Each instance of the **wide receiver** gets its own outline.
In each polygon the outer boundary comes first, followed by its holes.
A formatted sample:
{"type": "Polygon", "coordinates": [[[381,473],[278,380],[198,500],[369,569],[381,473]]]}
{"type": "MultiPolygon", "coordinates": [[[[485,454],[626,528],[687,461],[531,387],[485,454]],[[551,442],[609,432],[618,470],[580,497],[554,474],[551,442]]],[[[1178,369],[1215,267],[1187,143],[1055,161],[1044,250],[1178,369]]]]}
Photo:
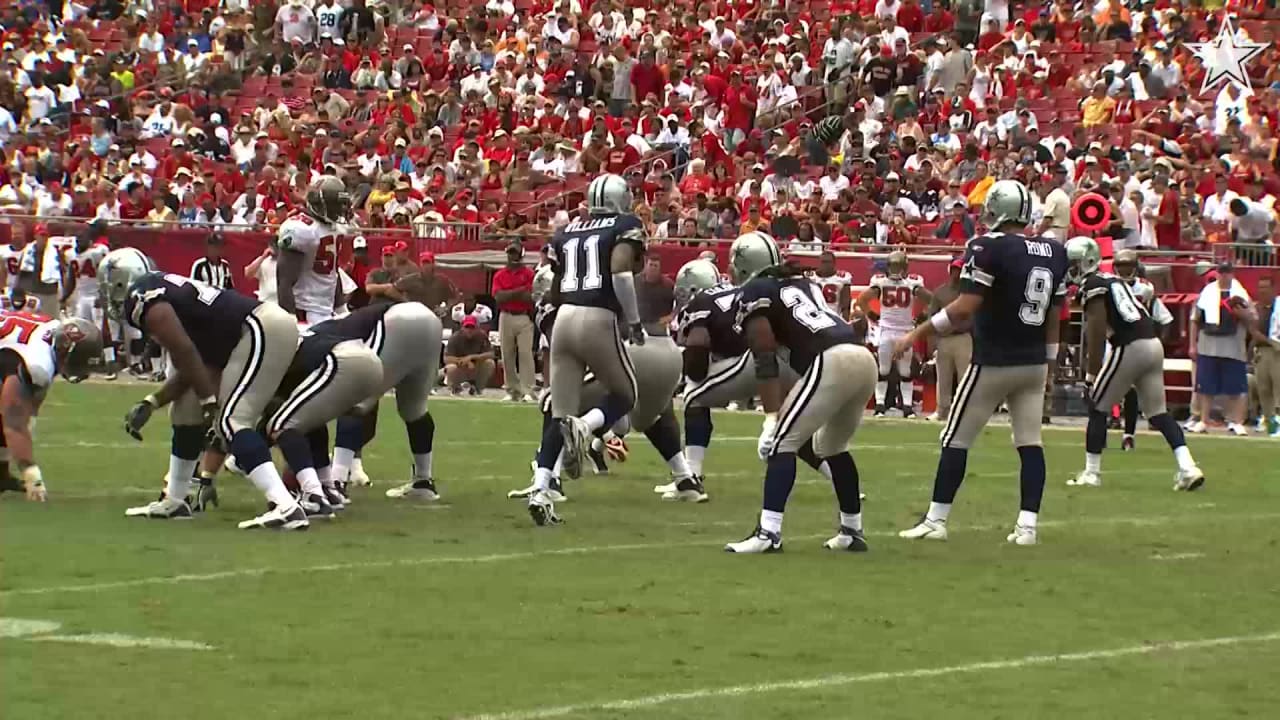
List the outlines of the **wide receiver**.
{"type": "Polygon", "coordinates": [[[81,377],[87,372],[87,362],[101,351],[101,334],[93,324],[80,318],[60,320],[28,312],[0,311],[0,416],[4,430],[0,435],[0,482],[5,490],[15,490],[19,487],[10,474],[10,461],[17,463],[20,484],[28,499],[42,502],[48,499],[41,469],[35,462],[31,424],[56,376],[81,377]]]}
{"type": "Polygon", "coordinates": [[[307,189],[303,211],[285,220],[280,227],[277,240],[280,250],[277,267],[277,301],[282,308],[294,315],[301,324],[315,324],[333,318],[336,308],[343,305],[338,265],[340,225],[345,222],[350,210],[350,200],[343,181],[334,176],[326,175],[315,179],[307,189]]]}
{"type": "Polygon", "coordinates": [[[1194,490],[1203,485],[1205,478],[1186,446],[1183,430],[1167,412],[1165,401],[1163,344],[1156,336],[1155,325],[1145,305],[1135,297],[1126,281],[1116,275],[1100,272],[1101,255],[1096,242],[1086,237],[1077,237],[1067,241],[1068,279],[1079,286],[1084,318],[1087,380],[1090,386],[1085,469],[1067,484],[1098,487],[1101,483],[1101,457],[1106,444],[1108,413],[1132,389],[1136,389],[1139,402],[1152,425],[1163,434],[1172,451],[1178,467],[1174,488],[1178,490],[1194,490]]]}
{"type": "Polygon", "coordinates": [[[865,315],[870,313],[870,301],[877,298],[880,302],[879,329],[877,348],[879,378],[875,388],[876,401],[875,416],[885,416],[889,377],[896,365],[903,416],[913,417],[912,357],[908,355],[894,356],[895,343],[916,325],[913,307],[916,299],[927,306],[932,296],[924,286],[923,278],[908,272],[908,257],[904,251],[898,250],[888,256],[886,273],[872,275],[869,287],[860,294],[856,302],[859,311],[865,315]]]}
{"type": "MultiPolygon", "coordinates": [[[[1157,336],[1172,325],[1174,318],[1162,301],[1157,297],[1155,287],[1142,273],[1137,251],[1130,249],[1123,249],[1116,252],[1113,262],[1113,268],[1115,275],[1126,281],[1135,299],[1145,307],[1156,327],[1157,336]]],[[[1135,435],[1139,411],[1137,391],[1131,388],[1125,396],[1123,404],[1123,425],[1122,450],[1128,451],[1136,448],[1135,435]]]]}
{"type": "Polygon", "coordinates": [[[958,324],[973,320],[973,362],[958,385],[954,407],[941,436],[941,449],[930,507],[917,525],[898,534],[903,538],[944,540],[947,536],[947,521],[954,498],[965,476],[968,451],[1001,402],[1008,405],[1014,443],[1021,461],[1021,502],[1016,524],[1006,541],[1023,546],[1037,543],[1037,520],[1043,494],[1046,472],[1040,418],[1050,359],[1057,359],[1060,325],[1059,309],[1066,296],[1067,261],[1064,246],[1053,240],[1025,235],[1033,207],[1030,192],[1019,181],[1001,180],[992,185],[984,206],[985,222],[992,232],[969,241],[961,274],[959,297],[897,342],[894,355],[905,356],[916,342],[935,332],[945,333],[958,324]]]}

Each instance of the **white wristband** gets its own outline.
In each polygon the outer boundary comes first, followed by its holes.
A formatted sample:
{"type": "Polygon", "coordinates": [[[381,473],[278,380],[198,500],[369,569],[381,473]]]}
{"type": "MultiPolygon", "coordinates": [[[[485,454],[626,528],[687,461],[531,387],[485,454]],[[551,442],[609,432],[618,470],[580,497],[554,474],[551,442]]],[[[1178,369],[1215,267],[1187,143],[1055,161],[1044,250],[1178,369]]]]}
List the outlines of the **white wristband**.
{"type": "Polygon", "coordinates": [[[953,327],[948,314],[944,308],[933,315],[930,319],[930,323],[939,335],[945,335],[949,333],[953,327]]]}
{"type": "Polygon", "coordinates": [[[1046,359],[1052,363],[1057,361],[1059,344],[1055,343],[1046,343],[1046,359]]]}
{"type": "Polygon", "coordinates": [[[25,486],[41,486],[44,484],[41,471],[38,466],[33,464],[27,467],[21,474],[21,478],[25,486]]]}

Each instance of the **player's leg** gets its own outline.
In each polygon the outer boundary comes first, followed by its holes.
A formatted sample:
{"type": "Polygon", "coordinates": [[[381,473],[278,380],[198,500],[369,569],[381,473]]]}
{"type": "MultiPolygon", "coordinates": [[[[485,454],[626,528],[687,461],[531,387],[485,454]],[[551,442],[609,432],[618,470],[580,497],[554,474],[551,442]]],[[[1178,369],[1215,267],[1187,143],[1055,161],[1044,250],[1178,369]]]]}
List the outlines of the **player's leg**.
{"type": "Polygon", "coordinates": [[[1122,405],[1123,427],[1122,450],[1131,452],[1135,447],[1135,436],[1139,412],[1138,396],[1136,390],[1131,388],[1124,398],[1122,405]]]}
{"type": "Polygon", "coordinates": [[[914,417],[913,378],[912,368],[913,362],[913,353],[907,353],[895,360],[898,377],[898,384],[900,404],[900,408],[906,418],[914,417]]]}
{"type": "MultiPolygon", "coordinates": [[[[582,386],[587,369],[580,347],[592,341],[581,314],[582,308],[575,306],[563,306],[558,312],[550,342],[549,355],[551,367],[550,393],[552,422],[544,426],[536,459],[533,483],[536,489],[528,498],[528,511],[536,525],[558,524],[561,520],[555,511],[549,491],[553,486],[556,475],[554,471],[557,466],[563,467],[562,452],[565,445],[565,434],[561,429],[561,420],[579,413],[582,386]]],[[[590,444],[589,437],[581,442],[590,444]]]]}
{"type": "Polygon", "coordinates": [[[158,500],[149,504],[126,509],[126,516],[159,519],[191,519],[192,511],[186,501],[194,474],[205,442],[205,430],[202,410],[194,392],[189,390],[174,400],[170,407],[171,437],[171,451],[164,495],[158,500]]]}
{"type": "MultiPolygon", "coordinates": [[[[552,415],[551,394],[549,389],[542,394],[540,402],[540,408],[542,420],[539,432],[539,439],[547,437],[550,432],[558,433],[558,424],[552,415]]],[[[553,463],[551,470],[551,479],[544,491],[552,503],[568,500],[564,494],[560,480],[562,464],[558,457],[553,463]]],[[[535,451],[532,463],[535,476],[528,486],[518,489],[514,489],[508,492],[507,497],[514,499],[526,499],[540,491],[536,479],[538,471],[538,459],[541,452],[541,446],[535,451]]],[[[589,393],[592,384],[588,383],[585,388],[589,393]]]]}
{"type": "Polygon", "coordinates": [[[878,377],[875,389],[875,417],[883,417],[886,409],[886,398],[888,393],[889,379],[894,364],[893,353],[894,344],[897,338],[891,334],[887,333],[882,328],[879,342],[875,349],[878,362],[878,377]]]}
{"type": "Polygon", "coordinates": [[[217,432],[225,439],[239,466],[266,497],[271,506],[269,512],[239,524],[241,529],[266,527],[290,530],[307,528],[308,523],[305,513],[288,491],[272,461],[269,446],[257,426],[289,366],[298,346],[298,330],[295,318],[276,305],[265,303],[256,308],[246,319],[246,327],[223,372],[219,391],[220,410],[216,423],[217,432]]]}
{"type": "Polygon", "coordinates": [[[1019,545],[1034,545],[1037,541],[1037,520],[1041,505],[1046,477],[1046,466],[1041,434],[1042,421],[1037,415],[1043,411],[1043,390],[1050,368],[1044,365],[1010,368],[1008,403],[1014,443],[1020,458],[1020,511],[1013,532],[1006,537],[1007,541],[1019,545]]]}
{"type": "Polygon", "coordinates": [[[863,533],[860,482],[857,466],[848,446],[859,427],[868,401],[872,397],[878,377],[878,362],[865,348],[849,345],[828,351],[831,361],[828,371],[835,375],[836,386],[843,390],[844,404],[835,410],[827,421],[812,437],[813,454],[828,468],[838,503],[840,524],[837,534],[823,545],[829,549],[860,552],[868,549],[863,533]]]}
{"type": "Polygon", "coordinates": [[[311,430],[306,436],[310,449],[310,453],[324,499],[335,512],[339,512],[345,509],[345,505],[340,498],[333,498],[327,488],[332,487],[331,466],[328,426],[326,422],[311,430]]]}
{"type": "Polygon", "coordinates": [[[680,428],[672,405],[669,400],[667,405],[654,421],[643,427],[643,432],[668,465],[674,486],[671,491],[662,495],[663,500],[677,500],[701,503],[709,500],[700,480],[692,473],[681,445],[680,428]]]}
{"type": "Polygon", "coordinates": [[[1108,344],[1105,349],[1101,368],[1089,391],[1089,405],[1086,444],[1085,469],[1068,481],[1068,485],[1079,486],[1099,486],[1101,482],[1101,461],[1106,445],[1110,409],[1122,400],[1136,378],[1134,368],[1137,364],[1130,345],[1117,347],[1108,344]]]}
{"type": "Polygon", "coordinates": [[[687,387],[683,395],[685,426],[685,446],[691,472],[698,477],[703,477],[703,466],[705,455],[713,434],[712,408],[724,407],[731,401],[744,399],[753,392],[755,384],[749,353],[744,353],[740,356],[714,361],[710,366],[704,379],[687,387]]]}
{"type": "Polygon", "coordinates": [[[930,504],[923,518],[913,527],[898,534],[903,538],[945,540],[947,536],[947,522],[952,505],[965,476],[968,451],[999,405],[1007,396],[1007,368],[971,364],[958,385],[950,416],[940,438],[941,447],[930,504]]]}
{"type": "Polygon", "coordinates": [[[436,502],[440,498],[433,477],[433,455],[435,423],[428,407],[429,392],[437,374],[434,367],[423,366],[418,370],[409,374],[397,385],[395,395],[398,414],[404,423],[410,449],[413,460],[410,481],[400,487],[389,489],[386,493],[388,497],[403,497],[436,502]]]}
{"type": "Polygon", "coordinates": [[[557,318],[552,340],[553,350],[553,393],[557,392],[561,375],[554,352],[560,337],[561,323],[573,319],[571,341],[576,356],[582,359],[608,394],[602,403],[578,417],[572,413],[561,415],[558,398],[553,394],[553,409],[564,437],[564,469],[569,478],[578,478],[591,441],[591,435],[594,431],[611,426],[633,410],[638,396],[638,382],[635,368],[627,347],[623,344],[614,313],[598,308],[562,308],[557,318]],[[577,310],[568,318],[565,310],[577,310]]]}
{"type": "Polygon", "coordinates": [[[1177,467],[1174,489],[1191,491],[1203,486],[1205,478],[1186,444],[1183,428],[1174,420],[1167,410],[1164,381],[1164,348],[1158,339],[1135,342],[1134,352],[1144,356],[1144,368],[1135,381],[1135,390],[1138,401],[1152,426],[1163,435],[1173,454],[1177,467]]]}

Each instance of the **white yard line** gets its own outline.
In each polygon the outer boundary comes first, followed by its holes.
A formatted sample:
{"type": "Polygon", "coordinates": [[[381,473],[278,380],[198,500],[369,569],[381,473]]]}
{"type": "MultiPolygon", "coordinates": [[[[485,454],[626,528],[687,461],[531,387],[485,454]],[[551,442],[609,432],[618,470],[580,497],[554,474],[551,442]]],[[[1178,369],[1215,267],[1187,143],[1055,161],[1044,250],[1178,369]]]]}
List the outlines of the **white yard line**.
{"type": "Polygon", "coordinates": [[[1262,634],[1154,643],[1069,653],[1034,655],[1006,659],[937,667],[865,673],[840,674],[801,679],[745,685],[698,688],[686,691],[651,695],[632,698],[512,711],[467,717],[462,720],[544,720],[583,714],[637,710],[676,703],[734,698],[785,691],[819,690],[850,685],[905,680],[915,680],[965,674],[1019,670],[1027,668],[1198,650],[1247,644],[1269,643],[1280,640],[1280,632],[1262,634]]]}
{"type": "Polygon", "coordinates": [[[135,648],[169,650],[195,650],[200,651],[215,650],[213,646],[202,643],[161,637],[141,637],[111,633],[92,633],[72,635],[44,635],[27,638],[36,642],[52,642],[106,646],[118,648],[135,648]]]}
{"type": "Polygon", "coordinates": [[[1205,557],[1205,553],[1197,552],[1187,552],[1185,553],[1163,554],[1157,554],[1152,556],[1152,560],[1159,561],[1176,561],[1197,559],[1205,557]]]}
{"type": "MultiPolygon", "coordinates": [[[[0,590],[0,599],[18,596],[96,592],[157,585],[178,585],[265,576],[275,574],[307,574],[421,566],[484,564],[535,559],[545,557],[571,556],[685,547],[717,547],[721,542],[698,539],[694,542],[660,542],[570,547],[556,549],[476,555],[425,557],[326,564],[322,565],[232,569],[218,572],[157,576],[106,582],[0,590]]],[[[1143,527],[1186,523],[1268,520],[1280,518],[1280,512],[1239,514],[1214,514],[1206,513],[1175,515],[1103,517],[1040,521],[1039,527],[1104,526],[1119,526],[1130,525],[1143,527]]],[[[974,526],[953,526],[953,530],[975,532],[1008,530],[1010,526],[1006,523],[974,526]]],[[[825,538],[828,534],[788,536],[793,542],[825,538]]],[[[872,531],[868,536],[898,539],[895,531],[872,531]]]]}

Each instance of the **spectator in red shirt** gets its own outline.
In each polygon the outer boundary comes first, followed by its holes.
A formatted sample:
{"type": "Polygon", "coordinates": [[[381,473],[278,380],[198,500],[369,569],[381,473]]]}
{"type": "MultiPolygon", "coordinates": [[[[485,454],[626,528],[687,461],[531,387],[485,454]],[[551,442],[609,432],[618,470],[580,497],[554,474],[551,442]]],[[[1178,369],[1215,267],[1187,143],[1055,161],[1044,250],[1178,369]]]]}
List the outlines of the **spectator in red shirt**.
{"type": "Polygon", "coordinates": [[[1170,185],[1168,174],[1157,169],[1152,178],[1152,188],[1154,192],[1160,199],[1155,220],[1155,238],[1159,249],[1178,249],[1181,245],[1181,227],[1179,201],[1179,194],[1176,188],[1170,185]]]}
{"type": "Polygon", "coordinates": [[[622,175],[627,168],[640,162],[641,158],[640,153],[633,147],[626,143],[626,136],[620,132],[613,137],[614,144],[607,153],[605,160],[605,172],[622,175]]]}
{"type": "MultiPolygon", "coordinates": [[[[953,15],[945,5],[939,2],[934,2],[932,11],[925,20],[924,27],[924,31],[930,33],[941,33],[953,31],[955,24],[955,20],[953,15]]],[[[901,23],[901,17],[898,22],[901,23]]]]}
{"type": "Polygon", "coordinates": [[[632,96],[636,102],[642,101],[651,94],[659,98],[663,97],[663,92],[666,82],[662,69],[655,64],[655,56],[653,50],[645,50],[640,53],[640,62],[631,69],[630,80],[633,92],[632,96]]]}
{"type": "Polygon", "coordinates": [[[910,33],[917,33],[925,31],[925,16],[917,0],[902,0],[901,7],[897,10],[896,19],[897,24],[910,33]]]}
{"type": "Polygon", "coordinates": [[[730,73],[730,79],[724,95],[724,147],[729,152],[734,152],[737,146],[746,139],[746,134],[750,129],[756,103],[755,93],[752,87],[744,84],[741,71],[735,70],[730,73]]]}
{"type": "Polygon", "coordinates": [[[510,400],[533,402],[534,385],[533,347],[534,335],[532,288],[534,271],[522,262],[524,250],[517,240],[506,248],[507,265],[494,274],[491,290],[499,311],[499,334],[505,386],[510,400]]]}

